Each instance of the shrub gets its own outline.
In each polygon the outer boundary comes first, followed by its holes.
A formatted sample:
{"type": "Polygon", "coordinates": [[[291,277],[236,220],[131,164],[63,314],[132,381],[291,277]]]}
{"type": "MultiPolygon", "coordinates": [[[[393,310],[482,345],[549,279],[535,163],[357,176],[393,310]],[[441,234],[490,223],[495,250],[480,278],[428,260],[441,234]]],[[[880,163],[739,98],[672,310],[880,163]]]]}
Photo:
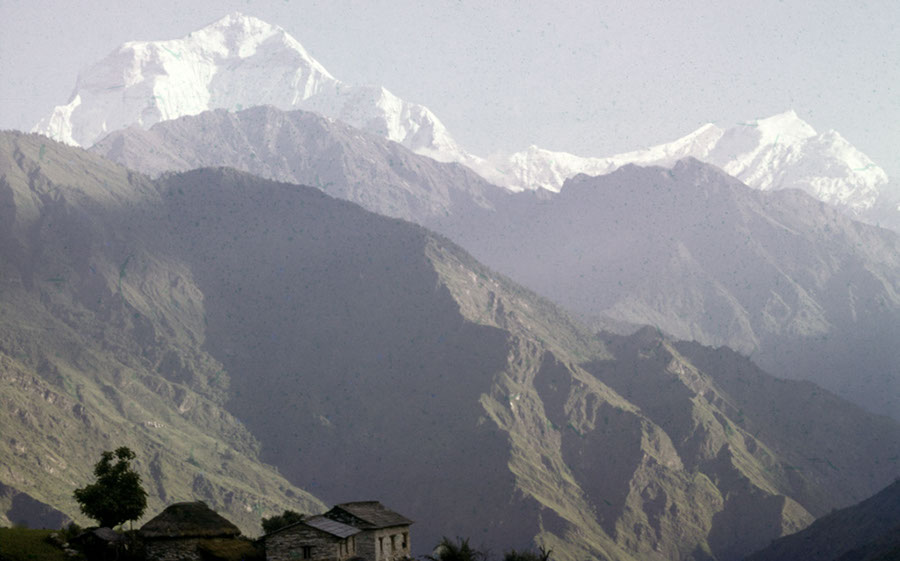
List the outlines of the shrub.
{"type": "Polygon", "coordinates": [[[285,510],[283,514],[274,516],[267,518],[263,517],[261,523],[264,534],[268,534],[286,526],[293,524],[302,520],[304,515],[291,510],[285,510]]]}

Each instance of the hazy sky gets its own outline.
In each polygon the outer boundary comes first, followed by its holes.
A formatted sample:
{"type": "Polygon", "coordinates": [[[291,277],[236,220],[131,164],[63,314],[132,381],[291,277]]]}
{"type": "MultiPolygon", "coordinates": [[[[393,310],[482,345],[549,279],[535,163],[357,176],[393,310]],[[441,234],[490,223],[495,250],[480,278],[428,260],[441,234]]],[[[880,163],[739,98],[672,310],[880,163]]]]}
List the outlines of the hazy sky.
{"type": "Polygon", "coordinates": [[[433,110],[463,146],[478,154],[522,149],[532,144],[587,156],[602,156],[672,140],[709,121],[725,126],[793,109],[819,131],[835,129],[895,177],[900,177],[900,3],[895,0],[868,2],[751,1],[688,2],[420,1],[205,0],[140,2],[128,0],[54,1],[0,0],[0,128],[29,129],[55,105],[67,103],[78,73],[126,41],[180,38],[236,9],[283,27],[337,78],[352,84],[380,84],[407,100],[421,103],[433,110]]]}

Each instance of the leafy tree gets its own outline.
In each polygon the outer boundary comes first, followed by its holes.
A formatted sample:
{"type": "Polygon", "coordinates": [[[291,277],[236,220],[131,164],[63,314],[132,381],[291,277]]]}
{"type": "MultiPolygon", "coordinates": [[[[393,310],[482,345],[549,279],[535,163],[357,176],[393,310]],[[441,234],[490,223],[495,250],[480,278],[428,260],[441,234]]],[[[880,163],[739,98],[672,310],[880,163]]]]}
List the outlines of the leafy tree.
{"type": "Polygon", "coordinates": [[[546,550],[542,547],[540,547],[538,552],[530,551],[517,551],[513,549],[505,553],[504,556],[503,561],[550,561],[550,555],[553,550],[546,550]]]}
{"type": "Polygon", "coordinates": [[[130,520],[134,520],[141,517],[146,507],[147,492],[142,488],[140,475],[132,469],[131,462],[136,456],[128,447],[120,447],[113,452],[104,451],[99,462],[94,467],[95,482],[82,488],[76,489],[73,494],[83,513],[87,516],[94,519],[103,527],[113,527],[130,520]]]}
{"type": "Polygon", "coordinates": [[[303,515],[292,510],[285,510],[283,514],[279,515],[274,515],[268,518],[262,518],[262,523],[263,532],[267,534],[289,525],[293,524],[302,520],[304,516],[303,515]]]}
{"type": "Polygon", "coordinates": [[[448,537],[443,537],[441,541],[435,549],[434,556],[425,556],[431,561],[485,561],[487,557],[485,553],[473,548],[469,544],[469,539],[457,537],[457,542],[453,542],[448,537]]]}

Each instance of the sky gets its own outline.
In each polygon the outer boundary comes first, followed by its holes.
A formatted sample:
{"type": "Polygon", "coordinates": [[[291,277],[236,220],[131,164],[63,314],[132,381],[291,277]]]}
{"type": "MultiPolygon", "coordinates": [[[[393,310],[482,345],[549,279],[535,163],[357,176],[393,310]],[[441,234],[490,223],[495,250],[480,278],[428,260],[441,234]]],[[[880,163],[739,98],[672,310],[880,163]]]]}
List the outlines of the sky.
{"type": "Polygon", "coordinates": [[[55,106],[68,102],[79,73],[126,41],[177,39],[236,10],[287,29],[334,77],[350,84],[380,84],[402,98],[431,108],[463,147],[479,155],[520,150],[532,145],[587,156],[605,156],[674,140],[709,122],[725,127],[793,109],[819,132],[835,129],[895,178],[900,177],[900,2],[774,1],[671,2],[485,1],[206,0],[174,1],[92,0],[88,2],[37,0],[0,0],[0,129],[28,130],[55,106]]]}

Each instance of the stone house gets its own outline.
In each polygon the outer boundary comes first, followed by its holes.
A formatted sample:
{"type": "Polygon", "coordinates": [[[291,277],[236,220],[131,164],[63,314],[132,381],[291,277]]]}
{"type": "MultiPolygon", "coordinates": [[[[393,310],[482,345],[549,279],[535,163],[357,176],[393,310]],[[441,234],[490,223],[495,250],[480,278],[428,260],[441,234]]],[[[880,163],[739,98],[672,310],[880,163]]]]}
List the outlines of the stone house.
{"type": "Polygon", "coordinates": [[[201,561],[201,551],[210,547],[218,547],[223,540],[236,540],[240,534],[240,530],[232,523],[212,510],[203,502],[184,502],[172,504],[141,527],[138,533],[144,543],[146,559],[150,561],[201,561]]]}
{"type": "Polygon", "coordinates": [[[316,561],[344,561],[357,556],[356,537],[362,532],[358,529],[321,515],[305,518],[301,521],[273,531],[261,538],[265,548],[267,561],[292,561],[305,559],[316,561]]]}
{"type": "Polygon", "coordinates": [[[355,535],[356,554],[367,561],[392,561],[411,557],[409,526],[414,522],[385,507],[378,501],[364,501],[338,504],[327,512],[323,516],[360,530],[360,533],[355,535]]]}

